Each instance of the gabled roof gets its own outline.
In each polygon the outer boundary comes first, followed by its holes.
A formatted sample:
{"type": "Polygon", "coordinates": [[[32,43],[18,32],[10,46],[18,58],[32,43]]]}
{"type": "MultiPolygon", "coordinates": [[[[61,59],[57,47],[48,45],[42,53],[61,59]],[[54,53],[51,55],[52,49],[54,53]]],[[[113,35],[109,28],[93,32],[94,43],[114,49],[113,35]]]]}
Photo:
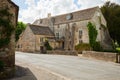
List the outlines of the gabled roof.
{"type": "Polygon", "coordinates": [[[43,26],[33,25],[29,25],[30,28],[35,35],[41,35],[54,36],[54,34],[50,29],[49,27],[43,26]]]}
{"type": "MultiPolygon", "coordinates": [[[[78,11],[65,14],[51,17],[52,18],[54,18],[55,22],[54,20],[54,24],[66,23],[74,21],[80,21],[87,20],[91,19],[94,15],[95,11],[100,7],[92,7],[94,8],[90,8],[78,11]],[[66,18],[67,14],[68,15],[71,14],[72,14],[72,19],[68,20],[66,18]]],[[[38,25],[37,21],[38,22],[41,20],[42,20],[42,23],[39,24],[48,25],[49,19],[47,18],[43,18],[43,19],[39,19],[34,22],[34,24],[37,23],[38,25]]]]}
{"type": "Polygon", "coordinates": [[[91,19],[94,15],[95,12],[98,7],[93,7],[95,8],[91,8],[83,10],[82,10],[75,12],[70,13],[57,16],[56,16],[52,18],[55,18],[55,24],[66,23],[67,22],[76,21],[80,20],[79,21],[87,20],[91,19]],[[68,14],[72,14],[72,19],[68,20],[67,21],[66,17],[68,14]]]}

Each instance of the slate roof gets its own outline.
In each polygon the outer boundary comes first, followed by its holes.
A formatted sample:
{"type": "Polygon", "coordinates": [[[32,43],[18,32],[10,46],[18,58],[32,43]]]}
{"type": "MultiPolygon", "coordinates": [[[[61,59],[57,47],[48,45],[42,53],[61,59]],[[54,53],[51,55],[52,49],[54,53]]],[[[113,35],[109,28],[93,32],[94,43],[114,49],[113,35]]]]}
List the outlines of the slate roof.
{"type": "MultiPolygon", "coordinates": [[[[94,8],[90,8],[78,11],[65,14],[56,16],[52,16],[52,19],[53,17],[55,21],[54,24],[58,24],[71,22],[74,21],[79,21],[88,20],[92,18],[94,16],[95,12],[99,7],[92,7],[94,8]],[[68,14],[72,14],[73,18],[71,20],[67,20],[66,17],[68,14]]],[[[42,20],[42,24],[44,25],[48,25],[49,20],[47,19],[49,18],[42,18],[44,19],[39,19],[34,22],[33,24],[37,23],[38,21],[42,20]]]]}
{"type": "Polygon", "coordinates": [[[29,25],[30,28],[35,35],[43,35],[54,36],[54,34],[50,29],[49,27],[43,26],[33,25],[29,25]]]}

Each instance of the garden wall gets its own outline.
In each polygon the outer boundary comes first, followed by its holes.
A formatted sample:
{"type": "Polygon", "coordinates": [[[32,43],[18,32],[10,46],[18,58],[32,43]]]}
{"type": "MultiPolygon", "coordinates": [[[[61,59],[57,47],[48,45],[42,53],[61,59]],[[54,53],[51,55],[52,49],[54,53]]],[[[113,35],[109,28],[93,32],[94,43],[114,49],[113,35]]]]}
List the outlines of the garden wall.
{"type": "Polygon", "coordinates": [[[107,61],[116,62],[120,62],[120,55],[116,54],[118,53],[105,52],[101,52],[89,51],[83,51],[82,53],[83,57],[94,58],[95,59],[107,61]]]}
{"type": "Polygon", "coordinates": [[[72,55],[77,56],[78,55],[76,51],[64,51],[58,50],[54,50],[52,51],[47,51],[47,54],[52,54],[65,55],[72,55]]]}

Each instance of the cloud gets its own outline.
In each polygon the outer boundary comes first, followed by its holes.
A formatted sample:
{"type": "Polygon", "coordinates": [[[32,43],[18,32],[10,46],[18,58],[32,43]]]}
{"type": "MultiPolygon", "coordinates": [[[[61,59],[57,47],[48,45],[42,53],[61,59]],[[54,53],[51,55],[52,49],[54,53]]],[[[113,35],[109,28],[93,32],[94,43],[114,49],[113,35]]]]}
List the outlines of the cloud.
{"type": "Polygon", "coordinates": [[[47,17],[47,14],[50,13],[53,15],[56,15],[65,13],[77,10],[78,9],[77,5],[74,4],[74,0],[39,0],[36,5],[35,0],[25,0],[25,4],[29,5],[28,6],[28,7],[29,8],[20,10],[19,16],[20,14],[21,16],[19,19],[19,21],[23,21],[27,23],[29,23],[30,21],[30,23],[34,21],[34,20],[38,18],[42,18],[47,17]]]}
{"type": "MultiPolygon", "coordinates": [[[[19,21],[22,21],[26,23],[31,23],[35,21],[36,19],[41,18],[47,17],[47,14],[50,13],[53,15],[51,16],[67,13],[72,12],[78,10],[87,8],[96,6],[100,6],[104,4],[107,0],[25,0],[25,5],[27,5],[27,8],[21,9],[20,8],[19,17],[19,21]]],[[[118,3],[120,3],[120,1],[118,0],[110,0],[110,1],[118,3]]]]}

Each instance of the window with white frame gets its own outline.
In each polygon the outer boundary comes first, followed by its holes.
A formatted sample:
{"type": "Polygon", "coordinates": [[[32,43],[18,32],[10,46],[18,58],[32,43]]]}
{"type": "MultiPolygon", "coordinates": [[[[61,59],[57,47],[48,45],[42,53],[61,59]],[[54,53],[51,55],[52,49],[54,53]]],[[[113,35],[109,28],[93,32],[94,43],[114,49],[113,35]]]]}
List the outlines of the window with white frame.
{"type": "Polygon", "coordinates": [[[79,44],[83,43],[83,40],[79,40],[79,44]]]}
{"type": "Polygon", "coordinates": [[[59,38],[59,33],[56,33],[56,38],[59,38]]]}
{"type": "Polygon", "coordinates": [[[81,30],[79,30],[79,39],[82,39],[83,33],[83,31],[81,30]]]}

